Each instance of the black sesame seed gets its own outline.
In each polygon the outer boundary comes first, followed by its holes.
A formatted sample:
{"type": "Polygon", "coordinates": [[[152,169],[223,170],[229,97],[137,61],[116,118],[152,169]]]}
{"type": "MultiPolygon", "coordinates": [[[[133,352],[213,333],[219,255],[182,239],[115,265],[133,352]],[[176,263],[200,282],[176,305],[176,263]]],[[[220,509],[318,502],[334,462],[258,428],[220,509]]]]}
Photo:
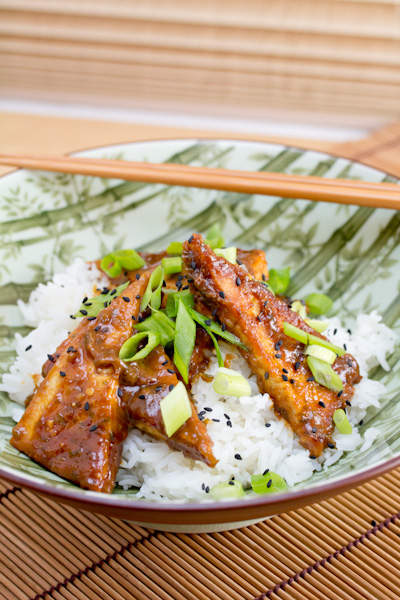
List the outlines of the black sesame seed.
{"type": "Polygon", "coordinates": [[[174,384],[171,384],[169,387],[169,391],[172,391],[174,388],[175,387],[174,384]]]}
{"type": "Polygon", "coordinates": [[[267,483],[267,488],[270,488],[272,484],[272,479],[270,479],[267,483]]]}
{"type": "Polygon", "coordinates": [[[271,424],[269,423],[265,423],[265,427],[269,428],[270,426],[271,428],[271,424]]]}
{"type": "Polygon", "coordinates": [[[226,424],[227,424],[228,427],[232,427],[232,423],[231,420],[228,420],[226,424]]]}
{"type": "Polygon", "coordinates": [[[288,372],[289,371],[285,368],[283,368],[282,371],[287,374],[288,372]]]}
{"type": "Polygon", "coordinates": [[[225,295],[223,291],[220,291],[219,294],[220,297],[224,299],[225,297],[225,295]]]}
{"type": "Polygon", "coordinates": [[[84,410],[87,411],[89,410],[90,406],[89,402],[86,402],[84,406],[84,410]]]}
{"type": "Polygon", "coordinates": [[[267,299],[264,303],[264,307],[266,307],[268,303],[267,299]]]}
{"type": "Polygon", "coordinates": [[[209,486],[206,486],[205,491],[207,494],[208,494],[210,490],[209,486]]]}
{"type": "Polygon", "coordinates": [[[81,308],[80,313],[84,316],[86,316],[88,313],[86,310],[82,309],[81,308]]]}
{"type": "Polygon", "coordinates": [[[212,313],[213,318],[217,313],[218,309],[216,308],[215,308],[212,313]]]}
{"type": "Polygon", "coordinates": [[[227,483],[230,485],[234,485],[234,481],[232,480],[231,480],[227,483]]]}
{"type": "Polygon", "coordinates": [[[360,427],[363,423],[363,420],[360,420],[359,425],[360,427]]]}
{"type": "Polygon", "coordinates": [[[144,319],[140,314],[138,317],[138,322],[140,323],[144,321],[144,319]]]}
{"type": "Polygon", "coordinates": [[[288,381],[288,379],[287,375],[283,374],[282,377],[283,381],[286,381],[284,382],[288,381]]]}
{"type": "Polygon", "coordinates": [[[157,386],[155,389],[156,392],[160,392],[162,390],[162,386],[157,386]]]}
{"type": "Polygon", "coordinates": [[[275,344],[275,350],[279,351],[280,347],[282,346],[283,342],[282,340],[278,340],[275,344]]]}
{"type": "Polygon", "coordinates": [[[189,289],[189,285],[187,285],[183,287],[182,290],[186,290],[189,289]]]}
{"type": "Polygon", "coordinates": [[[87,303],[88,298],[89,297],[85,296],[82,301],[83,305],[86,301],[87,303]]]}
{"type": "Polygon", "coordinates": [[[349,367],[352,367],[353,365],[352,366],[352,362],[349,358],[347,362],[347,363],[349,367]]]}
{"type": "Polygon", "coordinates": [[[204,407],[204,410],[208,412],[212,412],[212,408],[208,407],[204,407]]]}
{"type": "Polygon", "coordinates": [[[275,358],[279,359],[283,357],[282,356],[281,354],[277,354],[276,353],[275,358]]]}
{"type": "Polygon", "coordinates": [[[207,412],[203,410],[199,412],[198,415],[199,416],[204,416],[206,413],[207,412]]]}
{"type": "Polygon", "coordinates": [[[116,289],[113,289],[110,293],[111,297],[112,296],[116,294],[116,289]]]}
{"type": "Polygon", "coordinates": [[[101,326],[96,326],[94,330],[95,332],[99,332],[101,328],[101,326]]]}
{"type": "Polygon", "coordinates": [[[176,372],[172,369],[168,368],[167,371],[172,374],[173,374],[176,372]]]}
{"type": "Polygon", "coordinates": [[[32,347],[31,343],[30,345],[28,345],[25,349],[25,351],[29,351],[32,347]]]}
{"type": "Polygon", "coordinates": [[[212,421],[216,422],[220,422],[220,419],[217,419],[213,418],[212,421]]]}
{"type": "Polygon", "coordinates": [[[105,301],[103,304],[104,307],[107,307],[108,305],[108,301],[105,301]]]}
{"type": "Polygon", "coordinates": [[[87,321],[91,321],[96,320],[96,317],[95,316],[91,316],[87,318],[87,321]]]}
{"type": "Polygon", "coordinates": [[[316,459],[316,456],[312,455],[310,455],[310,459],[316,459]]]}
{"type": "Polygon", "coordinates": [[[102,330],[102,333],[106,333],[110,330],[109,329],[108,327],[104,327],[102,330]]]}
{"type": "Polygon", "coordinates": [[[193,270],[197,269],[196,268],[196,264],[195,261],[192,261],[190,265],[193,270]]]}
{"type": "Polygon", "coordinates": [[[270,373],[266,372],[264,374],[264,378],[266,381],[269,377],[269,374],[270,373]]]}
{"type": "Polygon", "coordinates": [[[330,442],[327,443],[328,448],[333,449],[335,448],[335,444],[330,442]]]}
{"type": "Polygon", "coordinates": [[[136,316],[132,315],[132,320],[136,321],[136,316]]]}
{"type": "Polygon", "coordinates": [[[135,275],[136,280],[139,280],[140,279],[140,275],[141,274],[137,273],[135,275]]]}
{"type": "Polygon", "coordinates": [[[261,318],[260,314],[256,317],[259,322],[261,322],[261,318]]]}
{"type": "Polygon", "coordinates": [[[264,477],[269,471],[268,467],[262,474],[264,477]]]}
{"type": "Polygon", "coordinates": [[[188,241],[188,243],[192,243],[192,242],[194,238],[194,237],[195,236],[191,235],[188,241]]]}
{"type": "Polygon", "coordinates": [[[243,264],[238,258],[236,261],[238,265],[242,265],[243,264]]]}
{"type": "Polygon", "coordinates": [[[318,405],[319,403],[319,407],[320,406],[323,408],[325,408],[325,403],[323,401],[319,401],[318,405]]]}
{"type": "Polygon", "coordinates": [[[295,371],[296,370],[301,366],[301,362],[299,361],[297,361],[294,366],[295,371]]]}
{"type": "Polygon", "coordinates": [[[343,390],[340,390],[337,395],[337,397],[339,397],[343,394],[343,390]]]}
{"type": "Polygon", "coordinates": [[[177,281],[175,285],[176,286],[178,290],[180,290],[182,286],[182,281],[177,281]]]}
{"type": "Polygon", "coordinates": [[[312,427],[312,433],[316,433],[317,432],[317,428],[315,427],[316,426],[312,427]]]}
{"type": "Polygon", "coordinates": [[[266,280],[266,277],[264,273],[262,273],[262,279],[265,283],[266,280]]]}
{"type": "Polygon", "coordinates": [[[294,379],[290,379],[290,383],[293,384],[295,383],[295,380],[294,379]]]}
{"type": "Polygon", "coordinates": [[[178,281],[181,281],[183,279],[183,275],[181,274],[179,274],[177,278],[178,281]]]}
{"type": "Polygon", "coordinates": [[[307,378],[307,382],[310,382],[315,381],[315,377],[314,376],[310,376],[312,377],[307,378]]]}
{"type": "Polygon", "coordinates": [[[96,430],[97,429],[97,425],[93,425],[90,429],[90,432],[92,432],[96,430]]]}
{"type": "Polygon", "coordinates": [[[206,319],[208,320],[205,320],[205,325],[210,326],[212,321],[210,319],[206,319]]]}
{"type": "Polygon", "coordinates": [[[347,346],[344,342],[343,347],[346,352],[347,350],[347,346]]]}
{"type": "Polygon", "coordinates": [[[66,375],[67,374],[63,371],[60,371],[60,375],[61,377],[65,377],[66,375]]]}
{"type": "Polygon", "coordinates": [[[229,420],[230,418],[230,416],[228,414],[224,413],[224,417],[229,420]]]}
{"type": "Polygon", "coordinates": [[[242,460],[242,458],[240,454],[236,453],[234,456],[235,459],[238,460],[242,460]]]}
{"type": "Polygon", "coordinates": [[[241,280],[238,276],[236,279],[236,285],[239,286],[241,285],[241,280]]]}
{"type": "Polygon", "coordinates": [[[352,335],[352,333],[351,329],[347,329],[347,332],[350,334],[348,335],[352,335]]]}
{"type": "Polygon", "coordinates": [[[162,366],[166,366],[164,365],[168,364],[169,360],[168,359],[166,360],[162,363],[162,366]]]}
{"type": "Polygon", "coordinates": [[[188,278],[188,283],[192,283],[195,281],[191,278],[188,278]]]}
{"type": "Polygon", "coordinates": [[[130,298],[129,297],[123,296],[123,300],[126,302],[130,302],[130,298]]]}
{"type": "Polygon", "coordinates": [[[145,399],[145,395],[143,394],[142,394],[138,396],[138,398],[144,400],[145,399]]]}
{"type": "Polygon", "coordinates": [[[225,323],[222,323],[221,326],[222,331],[224,332],[226,330],[226,326],[225,323]]]}
{"type": "Polygon", "coordinates": [[[123,395],[123,391],[120,387],[119,389],[118,387],[117,392],[118,397],[122,397],[123,395]]]}
{"type": "Polygon", "coordinates": [[[69,315],[69,316],[71,319],[75,319],[77,318],[73,315],[69,315]]]}
{"type": "Polygon", "coordinates": [[[351,402],[348,400],[346,400],[346,405],[351,407],[351,402]]]}
{"type": "Polygon", "coordinates": [[[101,295],[105,295],[105,294],[109,293],[109,289],[105,287],[104,287],[102,291],[101,290],[101,295]]]}
{"type": "Polygon", "coordinates": [[[93,304],[90,302],[89,302],[82,303],[86,306],[90,306],[93,304]]]}
{"type": "Polygon", "coordinates": [[[337,328],[335,328],[333,334],[334,335],[336,335],[337,331],[337,328]]]}
{"type": "Polygon", "coordinates": [[[202,483],[202,490],[205,490],[205,483],[202,483]]]}

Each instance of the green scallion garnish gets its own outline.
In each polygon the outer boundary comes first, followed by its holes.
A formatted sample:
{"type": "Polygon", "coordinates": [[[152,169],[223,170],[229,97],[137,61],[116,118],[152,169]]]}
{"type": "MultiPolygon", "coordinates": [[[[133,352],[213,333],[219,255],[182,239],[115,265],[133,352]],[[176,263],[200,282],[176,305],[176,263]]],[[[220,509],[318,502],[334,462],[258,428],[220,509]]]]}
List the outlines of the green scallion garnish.
{"type": "Polygon", "coordinates": [[[167,436],[170,437],[192,416],[192,409],[185,385],[180,381],[169,394],[160,401],[160,408],[165,430],[167,436]]]}
{"type": "Polygon", "coordinates": [[[175,323],[169,319],[167,315],[160,311],[155,311],[152,315],[140,323],[135,324],[136,329],[141,332],[151,331],[151,332],[160,334],[160,345],[165,346],[175,338],[175,323]]]}
{"type": "Polygon", "coordinates": [[[163,284],[164,274],[164,270],[160,264],[153,272],[150,277],[145,293],[143,295],[140,307],[141,311],[145,310],[149,304],[154,309],[158,309],[161,304],[161,289],[163,284]]]}
{"type": "Polygon", "coordinates": [[[266,494],[285,491],[287,487],[286,481],[280,476],[273,472],[269,471],[264,474],[259,474],[252,475],[251,479],[251,483],[253,491],[258,494],[266,494]]]}
{"type": "Polygon", "coordinates": [[[168,255],[169,254],[182,254],[183,248],[183,244],[180,242],[172,242],[168,247],[166,251],[168,255]]]}
{"type": "Polygon", "coordinates": [[[334,363],[338,355],[327,348],[321,346],[319,345],[313,344],[308,346],[305,350],[305,355],[313,356],[331,365],[334,363]]]}
{"type": "Polygon", "coordinates": [[[119,276],[123,269],[132,270],[138,269],[145,265],[145,262],[135,250],[129,249],[125,250],[116,251],[107,255],[101,260],[100,267],[111,278],[119,276]]]}
{"type": "Polygon", "coordinates": [[[345,353],[344,349],[337,346],[331,343],[327,340],[322,339],[317,336],[308,333],[297,327],[290,324],[291,323],[283,322],[284,330],[284,334],[304,344],[313,344],[321,346],[330,350],[340,356],[344,355],[345,353]]]}
{"type": "Polygon", "coordinates": [[[217,339],[216,338],[212,332],[208,327],[205,327],[206,330],[210,337],[213,342],[215,348],[218,364],[219,368],[224,366],[224,362],[222,356],[217,339]]]}
{"type": "Polygon", "coordinates": [[[174,362],[186,384],[188,381],[189,364],[194,349],[196,334],[196,325],[189,312],[191,309],[187,308],[183,302],[179,301],[177,316],[175,326],[174,351],[174,362]]]}
{"type": "Polygon", "coordinates": [[[341,434],[352,434],[352,426],[349,421],[344,410],[342,409],[337,409],[333,414],[333,420],[336,426],[341,434]]]}
{"type": "Polygon", "coordinates": [[[220,367],[215,375],[213,383],[213,388],[216,393],[222,395],[238,397],[245,396],[251,396],[251,387],[249,381],[239,373],[231,369],[220,367]]]}
{"type": "Polygon", "coordinates": [[[283,269],[271,269],[269,272],[269,277],[268,282],[270,287],[271,287],[275,294],[284,294],[289,284],[290,280],[290,267],[283,269]]]}
{"type": "Polygon", "coordinates": [[[213,499],[218,500],[233,498],[240,498],[245,496],[245,492],[240,481],[232,480],[229,482],[225,482],[218,484],[211,488],[209,494],[213,499]]]}
{"type": "Polygon", "coordinates": [[[327,328],[330,322],[326,321],[322,321],[311,319],[305,319],[305,322],[312,328],[316,331],[320,333],[323,333],[327,328]]]}
{"type": "Polygon", "coordinates": [[[100,294],[94,298],[88,299],[83,303],[78,311],[73,316],[77,318],[83,316],[83,314],[88,317],[96,317],[100,312],[104,308],[115,298],[119,296],[126,288],[131,282],[127,281],[116,288],[105,294],[100,294]],[[81,314],[82,309],[85,313],[81,314]]]}
{"type": "Polygon", "coordinates": [[[167,257],[162,259],[161,263],[165,273],[167,275],[181,272],[182,268],[182,259],[179,255],[175,257],[167,257]]]}
{"type": "Polygon", "coordinates": [[[228,261],[233,264],[236,264],[237,251],[237,247],[228,247],[226,248],[215,248],[214,251],[217,256],[219,256],[223,257],[228,261]]]}
{"type": "Polygon", "coordinates": [[[167,316],[173,318],[177,316],[179,301],[181,301],[188,307],[192,307],[194,304],[194,297],[189,290],[175,291],[174,289],[173,293],[169,294],[167,300],[166,308],[166,312],[167,316]]]}
{"type": "Polygon", "coordinates": [[[315,379],[318,383],[331,390],[337,393],[343,390],[343,384],[338,374],[332,369],[331,365],[326,362],[319,359],[313,356],[307,356],[307,363],[315,379]]]}
{"type": "Polygon", "coordinates": [[[291,304],[291,310],[297,313],[303,319],[305,319],[307,315],[307,310],[305,306],[303,305],[301,301],[297,300],[291,304]]]}
{"type": "Polygon", "coordinates": [[[311,312],[317,315],[323,315],[328,313],[332,307],[333,303],[329,297],[324,294],[316,293],[311,293],[305,300],[307,306],[311,312]]]}
{"type": "Polygon", "coordinates": [[[227,341],[244,349],[247,349],[245,345],[233,334],[227,331],[222,329],[220,325],[191,308],[188,308],[189,313],[193,320],[206,329],[208,327],[211,331],[227,341]]]}
{"type": "Polygon", "coordinates": [[[161,334],[149,331],[145,331],[136,334],[127,340],[122,346],[119,353],[119,358],[125,362],[129,362],[143,359],[155,348],[160,344],[160,335],[161,334]],[[147,343],[141,350],[137,351],[139,344],[147,338],[147,343]]]}
{"type": "Polygon", "coordinates": [[[215,223],[207,232],[205,237],[204,242],[208,245],[213,249],[218,248],[225,246],[225,242],[222,233],[221,227],[219,223],[215,223]]]}

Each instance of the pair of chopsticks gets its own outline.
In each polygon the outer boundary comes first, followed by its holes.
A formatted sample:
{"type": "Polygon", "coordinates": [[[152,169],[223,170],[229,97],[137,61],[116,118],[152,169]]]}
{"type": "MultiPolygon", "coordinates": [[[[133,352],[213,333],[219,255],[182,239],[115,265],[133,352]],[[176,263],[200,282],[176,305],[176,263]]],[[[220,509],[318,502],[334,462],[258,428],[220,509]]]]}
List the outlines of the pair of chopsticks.
{"type": "Polygon", "coordinates": [[[76,157],[32,155],[0,155],[0,165],[4,165],[39,170],[142,182],[211,189],[249,194],[257,194],[291,198],[295,198],[381,208],[400,209],[400,185],[389,183],[374,183],[341,179],[331,179],[313,176],[300,176],[268,172],[255,172],[191,166],[169,163],[157,164],[105,159],[96,159],[76,157]]]}

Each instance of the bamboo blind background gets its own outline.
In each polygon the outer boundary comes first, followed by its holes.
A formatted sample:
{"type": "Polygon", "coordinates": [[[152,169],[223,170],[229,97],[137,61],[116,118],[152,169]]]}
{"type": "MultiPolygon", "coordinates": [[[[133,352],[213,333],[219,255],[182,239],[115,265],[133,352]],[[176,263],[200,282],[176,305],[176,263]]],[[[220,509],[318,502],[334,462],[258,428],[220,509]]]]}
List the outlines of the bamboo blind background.
{"type": "MultiPolygon", "coordinates": [[[[0,480],[0,600],[268,600],[400,600],[400,468],[351,491],[318,504],[275,517],[257,525],[229,532],[197,535],[179,535],[147,530],[121,521],[59,505],[0,480]]],[[[400,122],[376,133],[368,140],[328,148],[334,152],[361,160],[400,176],[400,122]]],[[[70,129],[66,120],[62,127],[70,129]]]]}
{"type": "Polygon", "coordinates": [[[294,109],[313,114],[325,113],[340,115],[339,119],[374,122],[400,117],[400,0],[280,0],[276,2],[260,0],[143,0],[136,2],[128,0],[0,0],[0,88],[2,96],[110,104],[134,108],[181,109],[261,118],[282,111],[287,115],[294,109]]]}

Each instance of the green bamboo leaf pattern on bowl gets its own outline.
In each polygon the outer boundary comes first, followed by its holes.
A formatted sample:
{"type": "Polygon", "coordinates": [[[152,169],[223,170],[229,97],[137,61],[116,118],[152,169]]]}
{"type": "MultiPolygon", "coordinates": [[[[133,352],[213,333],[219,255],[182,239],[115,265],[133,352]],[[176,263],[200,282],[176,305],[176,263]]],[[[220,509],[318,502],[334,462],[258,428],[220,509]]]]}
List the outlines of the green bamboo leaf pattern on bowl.
{"type": "MultiPolygon", "coordinates": [[[[38,283],[47,280],[78,256],[89,260],[127,246],[142,250],[158,251],[174,240],[182,240],[195,231],[202,233],[217,221],[222,224],[226,241],[244,248],[257,247],[265,250],[269,264],[278,267],[293,267],[288,295],[305,296],[314,291],[325,293],[334,300],[333,312],[351,326],[358,313],[377,309],[387,325],[400,331],[400,291],[398,285],[400,253],[400,213],[388,210],[286,199],[135,183],[74,176],[19,171],[0,179],[0,370],[5,372],[14,358],[14,334],[26,335],[30,329],[23,324],[16,306],[18,298],[26,301],[38,283]]],[[[81,154],[97,158],[111,156],[129,160],[160,162],[305,174],[372,181],[396,181],[384,173],[341,158],[272,144],[221,140],[216,141],[172,140],[130,144],[92,150],[81,154]]],[[[370,411],[360,431],[374,423],[379,429],[380,437],[370,449],[361,455],[355,452],[343,455],[337,463],[313,475],[311,479],[294,486],[294,491],[345,477],[372,467],[400,454],[400,438],[397,433],[400,420],[400,346],[388,360],[393,370],[389,374],[380,368],[374,369],[372,376],[386,384],[387,392],[380,410],[370,411]]],[[[91,495],[47,471],[11,447],[8,442],[13,424],[11,416],[13,404],[5,393],[0,393],[0,469],[3,474],[23,476],[26,481],[41,481],[59,489],[74,489],[80,495],[91,495]]],[[[137,490],[124,491],[117,487],[113,495],[119,497],[134,497],[137,490]]]]}

